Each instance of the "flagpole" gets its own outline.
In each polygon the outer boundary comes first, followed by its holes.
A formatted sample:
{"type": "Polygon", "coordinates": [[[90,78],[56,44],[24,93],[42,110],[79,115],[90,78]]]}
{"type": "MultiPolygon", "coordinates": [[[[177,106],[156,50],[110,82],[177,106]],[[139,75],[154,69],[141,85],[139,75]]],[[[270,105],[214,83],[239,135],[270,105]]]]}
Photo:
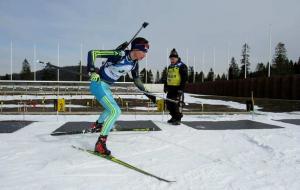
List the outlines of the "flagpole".
{"type": "Polygon", "coordinates": [[[12,82],[13,76],[12,78],[13,72],[13,43],[11,40],[11,49],[10,47],[11,53],[9,54],[11,54],[10,65],[11,69],[10,67],[11,73],[10,79],[12,82]]]}
{"type": "Polygon", "coordinates": [[[271,73],[271,64],[272,60],[271,55],[272,57],[271,53],[272,53],[271,47],[272,49],[272,44],[271,31],[272,33],[271,28],[271,23],[269,26],[269,57],[268,72],[268,77],[270,77],[271,73]]]}
{"type": "Polygon", "coordinates": [[[205,51],[203,51],[202,54],[202,62],[201,66],[202,64],[201,68],[202,66],[202,72],[201,81],[203,84],[204,80],[204,67],[205,55],[205,51]]]}
{"type": "Polygon", "coordinates": [[[34,72],[34,81],[36,81],[36,44],[34,44],[33,51],[33,57],[34,69],[33,74],[34,72]]]}
{"type": "Polygon", "coordinates": [[[194,63],[193,67],[194,65],[193,70],[193,83],[195,83],[195,79],[196,69],[195,67],[196,63],[196,56],[194,56],[194,63]]]}
{"type": "MultiPolygon", "coordinates": [[[[59,57],[60,45],[58,41],[57,52],[57,62],[58,68],[60,66],[59,59],[59,57]]],[[[57,69],[57,81],[59,81],[59,69],[57,69]]]]}
{"type": "Polygon", "coordinates": [[[215,81],[215,46],[213,49],[213,81],[215,81]]]}

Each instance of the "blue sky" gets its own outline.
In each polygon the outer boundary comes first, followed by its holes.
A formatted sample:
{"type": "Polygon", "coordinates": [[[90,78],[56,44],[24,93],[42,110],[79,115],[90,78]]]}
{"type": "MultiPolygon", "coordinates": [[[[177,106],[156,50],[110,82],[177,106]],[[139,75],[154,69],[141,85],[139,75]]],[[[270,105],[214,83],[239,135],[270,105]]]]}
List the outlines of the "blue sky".
{"type": "MultiPolygon", "coordinates": [[[[83,54],[85,63],[87,51],[91,49],[113,49],[124,41],[129,39],[145,20],[151,24],[140,35],[150,40],[150,50],[148,56],[148,68],[153,70],[162,69],[168,62],[167,56],[171,48],[175,47],[184,61],[192,66],[196,56],[196,71],[204,70],[206,73],[213,65],[213,49],[215,49],[216,61],[215,67],[216,73],[226,72],[228,45],[231,55],[239,61],[240,57],[242,44],[247,41],[250,46],[250,59],[253,70],[257,62],[267,62],[269,58],[269,26],[272,25],[272,52],[274,52],[275,45],[279,42],[285,42],[289,59],[297,60],[300,55],[299,51],[300,37],[300,14],[299,9],[300,1],[296,0],[279,1],[265,0],[254,0],[250,1],[238,0],[188,0],[184,1],[180,0],[152,0],[140,0],[136,1],[130,0],[112,0],[108,1],[98,0],[88,0],[84,1],[78,0],[28,0],[24,1],[10,0],[0,0],[0,74],[10,73],[10,44],[13,40],[13,72],[20,72],[22,62],[26,57],[31,63],[33,59],[33,47],[36,43],[37,59],[44,60],[57,64],[57,47],[60,43],[60,65],[76,65],[80,59],[80,45],[83,44],[83,54]],[[204,64],[201,63],[203,51],[205,54],[204,64]]],[[[144,60],[140,67],[146,66],[144,60]]],[[[40,64],[37,69],[41,68],[40,64]]]]}

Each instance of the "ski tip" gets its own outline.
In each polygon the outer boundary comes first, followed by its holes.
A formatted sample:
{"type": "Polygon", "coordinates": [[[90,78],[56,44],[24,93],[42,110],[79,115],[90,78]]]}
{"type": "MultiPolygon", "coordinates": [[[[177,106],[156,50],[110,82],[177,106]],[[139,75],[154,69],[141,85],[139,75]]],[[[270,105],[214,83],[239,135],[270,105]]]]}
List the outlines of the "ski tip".
{"type": "Polygon", "coordinates": [[[161,178],[156,178],[159,179],[161,181],[163,181],[169,183],[175,183],[177,181],[173,180],[169,180],[161,178]]]}
{"type": "Polygon", "coordinates": [[[64,132],[54,132],[49,135],[54,136],[64,135],[67,133],[64,132]]]}

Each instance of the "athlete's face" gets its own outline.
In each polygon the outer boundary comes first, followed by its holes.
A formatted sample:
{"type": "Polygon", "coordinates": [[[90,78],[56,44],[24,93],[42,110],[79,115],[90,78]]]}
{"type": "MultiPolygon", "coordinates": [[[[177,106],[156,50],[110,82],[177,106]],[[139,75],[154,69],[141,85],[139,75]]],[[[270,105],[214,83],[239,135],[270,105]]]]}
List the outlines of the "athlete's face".
{"type": "Polygon", "coordinates": [[[138,50],[132,50],[131,53],[131,58],[134,60],[141,60],[146,56],[146,52],[138,50]]]}
{"type": "Polygon", "coordinates": [[[176,64],[178,62],[178,58],[176,57],[171,57],[170,60],[171,64],[176,64]]]}

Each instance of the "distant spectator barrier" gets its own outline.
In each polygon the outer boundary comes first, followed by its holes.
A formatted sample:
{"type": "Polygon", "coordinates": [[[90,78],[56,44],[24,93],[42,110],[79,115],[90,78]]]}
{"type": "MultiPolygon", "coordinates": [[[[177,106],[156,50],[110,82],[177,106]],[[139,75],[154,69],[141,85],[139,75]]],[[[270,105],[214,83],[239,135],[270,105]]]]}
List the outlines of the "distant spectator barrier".
{"type": "Polygon", "coordinates": [[[253,90],[254,97],[259,98],[285,99],[296,100],[300,100],[300,75],[292,75],[290,76],[276,76],[268,78],[267,77],[259,78],[253,78],[233,80],[222,81],[222,80],[218,81],[201,83],[191,84],[187,84],[186,88],[186,92],[198,94],[213,95],[225,96],[246,97],[250,97],[253,90]]]}

